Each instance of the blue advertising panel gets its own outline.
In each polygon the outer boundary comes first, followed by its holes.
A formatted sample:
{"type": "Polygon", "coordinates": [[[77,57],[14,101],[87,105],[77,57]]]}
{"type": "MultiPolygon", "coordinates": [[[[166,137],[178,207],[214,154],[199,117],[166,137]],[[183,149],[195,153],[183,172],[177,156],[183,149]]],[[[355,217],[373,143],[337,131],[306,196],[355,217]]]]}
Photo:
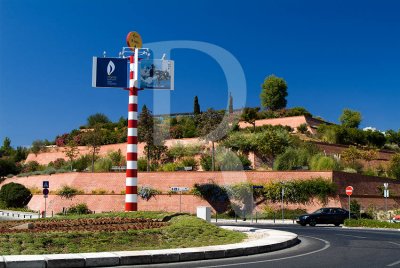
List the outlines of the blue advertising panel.
{"type": "Polygon", "coordinates": [[[139,68],[140,72],[138,77],[139,83],[139,88],[144,89],[157,89],[174,90],[174,61],[170,60],[163,60],[161,59],[147,60],[144,59],[139,62],[139,68]]]}
{"type": "Polygon", "coordinates": [[[92,87],[111,87],[124,88],[128,87],[128,60],[123,58],[109,58],[93,57],[92,82],[92,87]]]}

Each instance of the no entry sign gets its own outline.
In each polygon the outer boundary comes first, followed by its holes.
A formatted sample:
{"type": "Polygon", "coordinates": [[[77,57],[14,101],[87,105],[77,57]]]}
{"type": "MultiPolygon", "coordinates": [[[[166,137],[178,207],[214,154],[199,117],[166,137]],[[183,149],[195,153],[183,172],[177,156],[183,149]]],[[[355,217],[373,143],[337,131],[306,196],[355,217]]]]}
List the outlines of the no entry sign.
{"type": "Polygon", "coordinates": [[[346,189],[346,195],[351,196],[353,192],[353,187],[351,186],[347,186],[346,189]]]}

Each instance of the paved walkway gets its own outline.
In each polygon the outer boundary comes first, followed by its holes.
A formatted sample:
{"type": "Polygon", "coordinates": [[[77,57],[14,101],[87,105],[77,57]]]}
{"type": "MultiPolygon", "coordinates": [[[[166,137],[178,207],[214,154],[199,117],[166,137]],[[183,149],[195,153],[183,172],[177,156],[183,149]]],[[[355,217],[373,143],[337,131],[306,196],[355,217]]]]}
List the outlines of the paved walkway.
{"type": "Polygon", "coordinates": [[[283,219],[269,220],[264,220],[257,219],[256,221],[255,217],[253,220],[249,218],[250,219],[246,219],[246,221],[243,221],[243,219],[239,218],[237,220],[233,219],[217,219],[213,218],[212,220],[211,218],[211,223],[228,224],[233,224],[237,223],[242,225],[243,224],[252,224],[256,223],[265,224],[280,224],[278,225],[285,224],[297,224],[295,220],[291,219],[287,219],[281,220],[283,219]]]}
{"type": "Polygon", "coordinates": [[[59,267],[82,267],[109,266],[162,263],[173,262],[201,260],[220,258],[225,258],[263,253],[274,251],[290,247],[298,243],[298,238],[296,234],[288,232],[266,229],[262,229],[249,227],[223,226],[222,228],[244,232],[249,236],[244,242],[233,244],[192,248],[186,248],[155,250],[135,251],[110,252],[90,253],[66,254],[28,255],[10,255],[0,256],[0,268],[9,268],[40,267],[46,268],[59,267]]]}

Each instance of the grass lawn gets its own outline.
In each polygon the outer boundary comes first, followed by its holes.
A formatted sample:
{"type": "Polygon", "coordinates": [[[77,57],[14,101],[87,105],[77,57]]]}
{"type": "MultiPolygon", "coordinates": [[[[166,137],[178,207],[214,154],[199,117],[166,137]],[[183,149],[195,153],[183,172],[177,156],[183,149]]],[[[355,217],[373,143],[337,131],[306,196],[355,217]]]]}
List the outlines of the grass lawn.
{"type": "MultiPolygon", "coordinates": [[[[144,218],[162,220],[160,219],[168,220],[168,225],[159,228],[121,231],[73,231],[61,232],[57,231],[45,232],[36,232],[32,231],[15,233],[0,232],[0,255],[23,254],[75,253],[82,252],[118,251],[131,250],[160,249],[186,247],[191,247],[235,243],[240,242],[247,236],[244,234],[222,229],[195,217],[187,215],[180,215],[171,217],[172,213],[131,212],[133,213],[120,213],[98,214],[63,217],[54,221],[71,219],[76,220],[83,218],[98,218],[117,217],[144,218]]],[[[35,223],[35,221],[23,221],[26,222],[31,222],[35,223]]],[[[24,223],[20,220],[19,224],[24,223]]]]}
{"type": "Polygon", "coordinates": [[[345,221],[344,225],[348,227],[358,227],[377,228],[387,228],[400,229],[400,223],[393,223],[382,221],[367,219],[352,219],[350,220],[345,220],[345,221]]]}

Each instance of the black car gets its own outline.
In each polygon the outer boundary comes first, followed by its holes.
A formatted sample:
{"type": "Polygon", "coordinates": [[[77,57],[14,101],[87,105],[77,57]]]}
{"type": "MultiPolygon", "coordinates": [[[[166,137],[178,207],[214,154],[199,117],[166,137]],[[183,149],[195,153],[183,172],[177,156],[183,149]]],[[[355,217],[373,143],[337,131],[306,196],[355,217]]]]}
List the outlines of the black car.
{"type": "MultiPolygon", "coordinates": [[[[314,226],[317,224],[334,224],[335,226],[339,226],[339,225],[344,223],[344,220],[349,218],[349,213],[347,210],[340,208],[322,208],[310,214],[305,214],[298,217],[296,221],[299,225],[306,226],[308,223],[310,226],[314,226]]],[[[356,218],[355,214],[351,213],[351,218],[356,218]]]]}

